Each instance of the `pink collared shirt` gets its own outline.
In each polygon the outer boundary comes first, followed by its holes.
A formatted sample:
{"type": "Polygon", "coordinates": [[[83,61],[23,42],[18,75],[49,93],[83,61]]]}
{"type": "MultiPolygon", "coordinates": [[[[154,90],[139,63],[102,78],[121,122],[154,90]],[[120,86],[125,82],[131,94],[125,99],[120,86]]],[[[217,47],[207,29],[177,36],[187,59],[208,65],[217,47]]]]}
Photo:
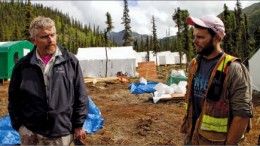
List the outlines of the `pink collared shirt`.
{"type": "Polygon", "coordinates": [[[53,55],[54,54],[51,54],[47,56],[41,56],[41,58],[45,65],[49,62],[53,55]]]}

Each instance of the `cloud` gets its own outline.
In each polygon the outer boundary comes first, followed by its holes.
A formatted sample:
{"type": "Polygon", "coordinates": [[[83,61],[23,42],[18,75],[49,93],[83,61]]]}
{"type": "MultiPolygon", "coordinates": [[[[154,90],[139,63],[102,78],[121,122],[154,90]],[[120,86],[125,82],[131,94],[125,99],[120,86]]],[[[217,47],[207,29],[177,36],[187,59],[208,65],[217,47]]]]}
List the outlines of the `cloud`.
{"type": "MultiPolygon", "coordinates": [[[[226,4],[230,10],[234,10],[235,5],[237,1],[147,1],[145,0],[141,1],[133,0],[128,2],[129,14],[131,20],[130,27],[131,25],[131,30],[140,34],[145,34],[152,35],[152,17],[154,14],[158,38],[166,37],[166,31],[170,30],[170,35],[175,35],[177,31],[174,21],[172,20],[172,16],[177,8],[184,9],[188,10],[189,14],[195,17],[200,17],[206,14],[210,14],[217,15],[223,11],[224,4],[226,4]]],[[[94,25],[99,26],[102,31],[106,28],[105,20],[106,22],[106,12],[109,12],[111,15],[114,28],[112,31],[118,32],[124,29],[122,22],[123,11],[124,5],[123,1],[116,1],[32,1],[32,4],[36,3],[40,3],[44,6],[48,6],[54,9],[56,8],[66,14],[66,12],[70,16],[79,21],[83,24],[89,24],[93,27],[94,25]]],[[[258,1],[240,1],[243,8],[257,2],[258,1]]]]}

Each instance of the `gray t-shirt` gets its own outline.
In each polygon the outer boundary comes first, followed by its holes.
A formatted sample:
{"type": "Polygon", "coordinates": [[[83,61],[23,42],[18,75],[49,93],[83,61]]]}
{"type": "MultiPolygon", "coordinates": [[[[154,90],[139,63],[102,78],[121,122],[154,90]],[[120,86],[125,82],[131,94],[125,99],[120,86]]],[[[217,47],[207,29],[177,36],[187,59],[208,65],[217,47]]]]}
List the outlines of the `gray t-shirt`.
{"type": "Polygon", "coordinates": [[[223,53],[212,59],[208,60],[202,57],[201,61],[200,62],[199,67],[193,81],[193,97],[192,99],[194,104],[193,105],[195,114],[195,118],[196,120],[199,116],[201,112],[202,108],[202,104],[204,100],[209,79],[213,70],[223,53]]]}

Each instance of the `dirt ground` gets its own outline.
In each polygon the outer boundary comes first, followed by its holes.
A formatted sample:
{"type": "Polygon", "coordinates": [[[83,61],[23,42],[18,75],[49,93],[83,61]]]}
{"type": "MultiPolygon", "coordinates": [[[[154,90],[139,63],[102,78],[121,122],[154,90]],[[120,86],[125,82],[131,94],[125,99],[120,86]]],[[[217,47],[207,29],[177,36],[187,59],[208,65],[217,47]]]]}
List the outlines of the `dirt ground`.
{"type": "MultiPolygon", "coordinates": [[[[85,141],[86,145],[159,145],[183,145],[183,134],[180,133],[180,127],[185,110],[183,100],[176,100],[160,101],[155,104],[151,98],[151,94],[150,93],[135,95],[130,93],[129,86],[131,82],[136,82],[138,79],[130,79],[130,83],[125,83],[121,83],[119,80],[111,81],[98,82],[94,85],[93,83],[86,83],[88,94],[96,105],[100,110],[104,119],[104,127],[92,134],[89,134],[85,141]]],[[[255,93],[253,98],[254,106],[254,117],[252,121],[253,127],[250,133],[246,134],[246,138],[240,145],[256,145],[260,131],[259,117],[260,117],[260,93],[255,93]]],[[[4,85],[0,85],[0,117],[4,116],[8,113],[7,109],[8,99],[8,94],[7,92],[9,83],[5,81],[4,85]]]]}

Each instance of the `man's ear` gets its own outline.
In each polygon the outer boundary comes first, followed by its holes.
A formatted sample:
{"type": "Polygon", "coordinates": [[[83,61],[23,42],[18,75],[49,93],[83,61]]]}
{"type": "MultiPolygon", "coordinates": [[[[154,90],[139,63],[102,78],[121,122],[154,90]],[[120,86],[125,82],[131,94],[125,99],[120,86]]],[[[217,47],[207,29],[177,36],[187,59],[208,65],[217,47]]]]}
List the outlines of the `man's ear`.
{"type": "Polygon", "coordinates": [[[214,37],[214,41],[215,40],[219,42],[221,42],[221,40],[220,36],[216,34],[214,37]]]}
{"type": "Polygon", "coordinates": [[[35,38],[30,38],[30,41],[35,45],[36,45],[35,40],[35,38]]]}

